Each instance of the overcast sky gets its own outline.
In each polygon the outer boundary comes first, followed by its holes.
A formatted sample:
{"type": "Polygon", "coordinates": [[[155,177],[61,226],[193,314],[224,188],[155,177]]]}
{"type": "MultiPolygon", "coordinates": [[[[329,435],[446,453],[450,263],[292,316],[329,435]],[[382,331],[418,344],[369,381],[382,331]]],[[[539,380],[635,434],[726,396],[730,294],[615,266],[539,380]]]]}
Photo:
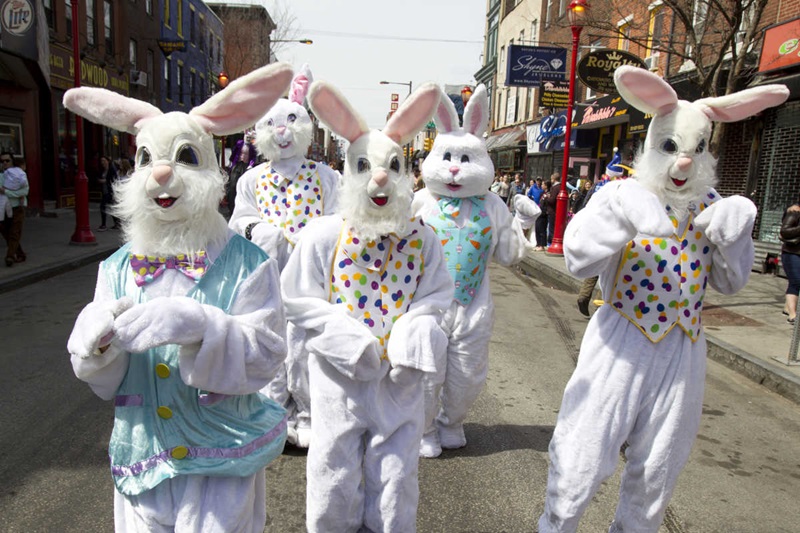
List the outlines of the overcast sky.
{"type": "Polygon", "coordinates": [[[380,85],[379,81],[412,82],[414,90],[427,80],[440,84],[475,84],[474,75],[482,66],[482,47],[486,13],[486,0],[290,0],[263,0],[271,14],[275,11],[276,2],[288,8],[295,18],[298,38],[312,38],[313,45],[288,43],[277,54],[278,60],[290,62],[297,70],[303,63],[308,63],[315,80],[327,80],[339,88],[372,128],[382,128],[390,108],[391,93],[399,93],[401,102],[408,93],[408,85],[380,85]]]}

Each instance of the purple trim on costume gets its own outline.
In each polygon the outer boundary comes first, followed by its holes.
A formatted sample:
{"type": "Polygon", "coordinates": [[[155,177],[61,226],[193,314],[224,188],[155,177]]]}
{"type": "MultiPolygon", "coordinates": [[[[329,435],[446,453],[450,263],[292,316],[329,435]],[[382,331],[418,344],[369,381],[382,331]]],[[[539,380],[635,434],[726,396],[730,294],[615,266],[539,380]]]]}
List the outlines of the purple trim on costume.
{"type": "Polygon", "coordinates": [[[130,407],[134,406],[138,407],[143,405],[143,396],[140,394],[136,394],[134,395],[117,395],[115,398],[114,405],[117,407],[130,407]]]}
{"type": "Polygon", "coordinates": [[[198,399],[198,403],[203,406],[208,406],[213,405],[231,396],[230,395],[210,392],[208,393],[203,393],[199,394],[198,399]]]}
{"type": "MultiPolygon", "coordinates": [[[[211,448],[187,447],[188,453],[186,457],[207,458],[238,459],[251,454],[273,440],[285,430],[287,425],[287,419],[285,415],[280,423],[267,433],[240,447],[234,448],[211,448]]],[[[151,469],[169,460],[174,447],[129,466],[111,464],[111,471],[113,476],[134,476],[151,469]]]]}

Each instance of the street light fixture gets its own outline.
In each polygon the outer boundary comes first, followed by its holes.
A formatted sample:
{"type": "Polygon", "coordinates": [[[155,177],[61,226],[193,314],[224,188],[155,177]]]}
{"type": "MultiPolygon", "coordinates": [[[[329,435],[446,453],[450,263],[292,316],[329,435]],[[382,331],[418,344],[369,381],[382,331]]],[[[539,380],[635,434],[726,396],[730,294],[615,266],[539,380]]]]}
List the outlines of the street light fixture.
{"type": "MultiPolygon", "coordinates": [[[[413,81],[404,82],[380,81],[380,85],[386,85],[390,84],[399,85],[403,85],[408,87],[408,96],[410,96],[412,92],[413,81]]],[[[405,164],[407,170],[410,164],[410,151],[408,148],[410,147],[410,143],[406,145],[406,159],[405,164]]]]}
{"type": "Polygon", "coordinates": [[[283,42],[294,42],[309,45],[314,43],[311,39],[272,39],[271,38],[270,43],[283,42]]]}
{"type": "Polygon", "coordinates": [[[553,240],[547,250],[547,254],[558,255],[563,255],[563,239],[566,223],[566,217],[568,209],[567,176],[569,165],[570,148],[575,86],[575,78],[579,39],[588,14],[589,5],[586,0],[573,0],[570,4],[568,10],[568,17],[572,33],[572,48],[567,112],[566,116],[565,139],[560,188],[556,200],[556,211],[553,240]]]}
{"type": "MultiPolygon", "coordinates": [[[[75,184],[75,201],[76,227],[69,244],[86,245],[97,245],[96,239],[90,228],[88,202],[88,179],[85,173],[84,154],[83,123],[80,115],[74,114],[75,119],[77,155],[77,174],[75,184]]],[[[79,12],[78,0],[70,0],[72,15],[72,26],[74,73],[74,87],[78,88],[81,84],[81,62],[79,46],[80,39],[78,30],[79,12]]]]}

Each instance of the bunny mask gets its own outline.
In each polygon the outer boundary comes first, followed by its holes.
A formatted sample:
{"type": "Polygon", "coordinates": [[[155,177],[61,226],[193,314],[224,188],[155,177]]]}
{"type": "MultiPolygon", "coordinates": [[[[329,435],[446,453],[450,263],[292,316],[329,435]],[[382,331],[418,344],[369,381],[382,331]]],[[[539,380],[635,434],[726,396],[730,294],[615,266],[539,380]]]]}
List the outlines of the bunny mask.
{"type": "Polygon", "coordinates": [[[129,180],[118,182],[115,188],[118,203],[115,212],[124,222],[126,240],[131,242],[135,251],[155,254],[194,253],[206,247],[208,243],[223,239],[227,231],[225,220],[218,212],[218,205],[224,193],[224,178],[217,165],[212,134],[227,135],[240,131],[258,119],[285,91],[291,79],[291,66],[279,63],[261,68],[233,81],[228,87],[188,113],[172,112],[165,114],[150,104],[109,91],[95,88],[76,88],[65,92],[64,103],[66,108],[96,123],[136,134],[136,167],[129,180]]]}
{"type": "Polygon", "coordinates": [[[463,115],[464,128],[460,127],[455,106],[448,96],[440,89],[440,99],[434,118],[439,132],[434,142],[431,152],[424,161],[421,168],[426,186],[437,196],[466,198],[486,193],[493,179],[494,167],[487,151],[483,135],[487,128],[489,119],[489,100],[485,86],[481,83],[475,90],[468,102],[463,115]]]}
{"type": "Polygon", "coordinates": [[[313,80],[308,64],[304,64],[299,72],[292,80],[288,99],[280,98],[256,124],[256,145],[260,153],[273,163],[281,160],[305,156],[312,141],[312,122],[303,104],[309,87],[313,80]]]}
{"type": "Polygon", "coordinates": [[[335,88],[323,82],[314,82],[309,91],[309,103],[316,116],[334,132],[349,141],[340,188],[338,213],[347,221],[358,236],[367,241],[392,233],[404,236],[407,222],[411,218],[412,182],[405,174],[405,165],[401,145],[411,141],[430,119],[438,103],[439,88],[434,84],[428,82],[408,97],[387,123],[383,131],[369,129],[361,117],[335,88]]]}
{"type": "Polygon", "coordinates": [[[751,116],[769,107],[780,105],[788,98],[789,92],[784,85],[767,85],[716,98],[704,98],[691,103],[677,98],[675,91],[661,78],[643,69],[627,66],[616,69],[614,77],[616,86],[623,99],[639,110],[653,115],[644,146],[635,163],[636,179],[645,187],[678,212],[685,210],[686,206],[715,183],[715,171],[716,161],[708,151],[713,122],[735,122],[751,116]]]}

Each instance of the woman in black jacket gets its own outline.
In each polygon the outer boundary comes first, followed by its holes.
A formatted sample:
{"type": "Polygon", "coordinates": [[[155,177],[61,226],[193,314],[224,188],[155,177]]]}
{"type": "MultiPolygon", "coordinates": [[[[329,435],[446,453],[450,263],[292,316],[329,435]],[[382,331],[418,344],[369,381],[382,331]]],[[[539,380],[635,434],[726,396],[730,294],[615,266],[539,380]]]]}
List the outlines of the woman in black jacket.
{"type": "Polygon", "coordinates": [[[780,232],[780,238],[782,242],[781,257],[783,269],[787,276],[788,282],[785,298],[784,314],[788,314],[788,323],[795,323],[798,298],[800,291],[800,198],[798,201],[789,207],[783,214],[780,232]]]}

